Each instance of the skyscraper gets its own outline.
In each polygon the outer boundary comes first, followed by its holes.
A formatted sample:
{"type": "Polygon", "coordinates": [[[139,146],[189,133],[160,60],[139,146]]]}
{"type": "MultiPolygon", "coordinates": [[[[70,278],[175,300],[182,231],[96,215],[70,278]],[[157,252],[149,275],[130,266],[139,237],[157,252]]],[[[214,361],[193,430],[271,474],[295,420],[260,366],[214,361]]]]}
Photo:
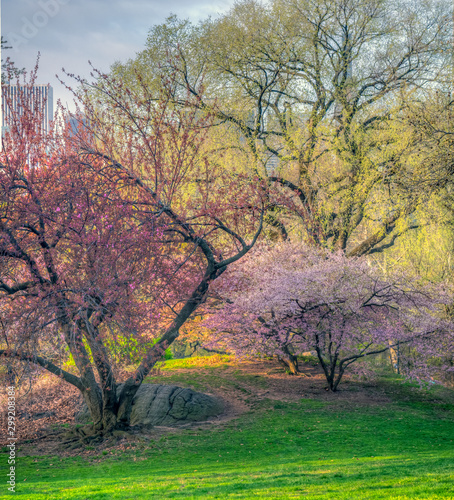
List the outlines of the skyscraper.
{"type": "Polygon", "coordinates": [[[32,112],[41,113],[41,131],[45,133],[49,131],[50,122],[53,118],[53,88],[49,85],[35,85],[31,88],[26,86],[18,85],[11,85],[7,84],[2,86],[2,133],[7,126],[13,112],[20,113],[25,102],[29,106],[32,112]]]}

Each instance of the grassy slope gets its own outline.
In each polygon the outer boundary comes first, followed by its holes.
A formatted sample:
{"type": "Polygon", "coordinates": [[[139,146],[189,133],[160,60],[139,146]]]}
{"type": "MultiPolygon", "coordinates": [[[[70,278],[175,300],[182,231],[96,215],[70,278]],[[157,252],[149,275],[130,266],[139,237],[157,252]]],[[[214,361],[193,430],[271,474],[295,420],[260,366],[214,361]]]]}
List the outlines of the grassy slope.
{"type": "MultiPolygon", "coordinates": [[[[16,497],[29,500],[40,499],[180,499],[245,498],[390,499],[454,499],[454,406],[434,397],[415,393],[407,386],[388,380],[385,385],[394,402],[384,405],[354,405],[343,403],[331,404],[311,399],[289,402],[268,400],[253,401],[250,411],[216,428],[180,431],[144,445],[138,444],[125,452],[111,453],[94,462],[84,458],[23,457],[18,460],[16,497]]],[[[212,387],[216,383],[229,384],[222,376],[223,367],[210,367],[196,374],[178,371],[178,364],[174,362],[172,374],[165,382],[187,382],[189,377],[200,389],[212,387]]],[[[1,498],[8,497],[5,484],[0,491],[1,498]]],[[[256,384],[263,387],[267,380],[258,378],[256,384]]],[[[5,453],[0,467],[4,470],[7,460],[5,453]]]]}

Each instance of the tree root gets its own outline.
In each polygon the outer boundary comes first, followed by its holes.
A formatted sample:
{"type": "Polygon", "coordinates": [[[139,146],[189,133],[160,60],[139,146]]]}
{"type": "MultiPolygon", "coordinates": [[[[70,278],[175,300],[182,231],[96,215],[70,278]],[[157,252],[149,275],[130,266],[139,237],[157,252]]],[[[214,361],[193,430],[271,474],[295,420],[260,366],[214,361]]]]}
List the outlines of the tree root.
{"type": "Polygon", "coordinates": [[[61,436],[61,445],[67,449],[72,450],[78,448],[82,448],[88,445],[101,444],[114,444],[124,438],[128,438],[131,434],[135,434],[141,430],[141,427],[130,427],[118,426],[108,430],[104,429],[98,430],[92,425],[87,425],[82,427],[76,427],[69,431],[64,432],[61,436]]]}

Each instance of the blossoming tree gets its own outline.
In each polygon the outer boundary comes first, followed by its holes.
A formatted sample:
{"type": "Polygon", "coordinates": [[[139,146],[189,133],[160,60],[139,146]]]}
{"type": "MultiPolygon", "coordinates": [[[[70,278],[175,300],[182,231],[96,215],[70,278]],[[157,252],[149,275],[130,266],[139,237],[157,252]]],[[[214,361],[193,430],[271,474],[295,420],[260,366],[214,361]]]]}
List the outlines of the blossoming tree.
{"type": "Polygon", "coordinates": [[[293,243],[284,243],[271,248],[257,249],[237,266],[227,272],[215,287],[217,294],[224,299],[224,305],[204,324],[216,332],[216,341],[243,355],[275,355],[288,366],[293,373],[298,373],[297,355],[307,351],[315,351],[331,391],[336,391],[346,370],[354,363],[363,358],[386,351],[398,344],[408,345],[419,354],[417,366],[413,361],[410,369],[424,369],[426,374],[437,369],[448,368],[433,361],[453,346],[452,323],[445,318],[443,303],[449,303],[449,297],[436,288],[421,284],[402,274],[387,278],[382,276],[362,258],[348,258],[342,252],[334,254],[293,243]]]}
{"type": "Polygon", "coordinates": [[[0,160],[0,308],[2,331],[0,355],[4,360],[18,360],[38,365],[78,388],[90,410],[96,436],[108,434],[117,427],[128,428],[133,398],[144,379],[169,345],[178,337],[180,328],[204,300],[211,285],[231,264],[244,256],[256,242],[262,226],[262,207],[262,188],[240,174],[233,182],[208,161],[204,151],[204,131],[211,117],[171,108],[164,89],[159,100],[147,99],[145,85],[141,95],[129,93],[120,83],[99,75],[110,104],[98,107],[95,100],[82,93],[84,115],[78,115],[78,129],[67,120],[55,121],[49,134],[40,129],[39,103],[31,103],[29,90],[34,81],[22,91],[20,107],[11,107],[9,130],[4,136],[0,160]],[[149,343],[134,373],[125,380],[120,391],[108,346],[119,333],[149,343]],[[64,369],[65,350],[70,352],[75,362],[75,370],[64,369]],[[157,341],[150,347],[150,337],[157,341]]]}

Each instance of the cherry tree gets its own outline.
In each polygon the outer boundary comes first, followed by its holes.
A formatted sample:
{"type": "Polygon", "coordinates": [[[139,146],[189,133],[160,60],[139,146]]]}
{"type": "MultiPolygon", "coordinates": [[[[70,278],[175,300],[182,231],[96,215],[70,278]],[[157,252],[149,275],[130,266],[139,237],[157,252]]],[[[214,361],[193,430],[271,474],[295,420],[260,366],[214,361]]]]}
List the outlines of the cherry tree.
{"type": "Polygon", "coordinates": [[[40,127],[40,113],[30,100],[30,90],[35,74],[22,93],[20,107],[11,107],[9,129],[3,137],[0,161],[0,293],[1,334],[0,355],[4,360],[16,360],[40,366],[78,388],[90,410],[95,436],[106,435],[116,428],[129,426],[132,401],[144,379],[167,348],[178,336],[181,327],[204,300],[211,285],[231,264],[244,256],[254,245],[261,231],[264,208],[262,185],[240,174],[232,182],[205,154],[205,131],[211,118],[189,111],[172,109],[166,94],[167,81],[159,99],[147,99],[145,85],[136,95],[124,88],[123,84],[99,73],[92,84],[82,81],[81,108],[71,120],[63,109],[47,134],[40,127]],[[155,338],[154,346],[143,349],[142,359],[131,376],[120,385],[108,346],[119,334],[134,337],[140,344],[155,338]],[[75,361],[75,370],[64,369],[68,350],[75,361]],[[108,97],[109,105],[97,106],[96,91],[108,97]],[[75,131],[74,118],[80,123],[75,131]]]}
{"type": "Polygon", "coordinates": [[[293,243],[284,243],[271,248],[258,248],[246,259],[228,271],[213,290],[225,300],[222,307],[204,323],[216,332],[214,343],[227,346],[242,355],[275,355],[288,366],[293,373],[298,373],[297,355],[307,351],[315,351],[331,391],[336,391],[344,374],[352,364],[365,357],[384,352],[398,345],[408,345],[419,361],[408,366],[407,372],[424,369],[426,375],[443,367],[437,362],[446,350],[453,347],[452,323],[445,318],[443,304],[449,303],[449,296],[436,287],[422,284],[397,271],[393,277],[383,277],[363,258],[348,258],[343,252],[331,253],[293,243]]]}

